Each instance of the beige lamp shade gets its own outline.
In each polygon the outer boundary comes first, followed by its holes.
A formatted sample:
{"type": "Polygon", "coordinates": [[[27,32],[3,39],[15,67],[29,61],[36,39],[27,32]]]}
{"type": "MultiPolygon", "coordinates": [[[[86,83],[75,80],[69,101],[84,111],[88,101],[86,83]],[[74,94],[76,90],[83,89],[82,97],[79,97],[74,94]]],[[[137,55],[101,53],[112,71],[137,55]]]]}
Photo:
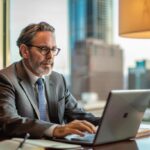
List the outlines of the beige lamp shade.
{"type": "Polygon", "coordinates": [[[119,35],[123,37],[136,38],[150,38],[150,0],[119,0],[119,35]]]}

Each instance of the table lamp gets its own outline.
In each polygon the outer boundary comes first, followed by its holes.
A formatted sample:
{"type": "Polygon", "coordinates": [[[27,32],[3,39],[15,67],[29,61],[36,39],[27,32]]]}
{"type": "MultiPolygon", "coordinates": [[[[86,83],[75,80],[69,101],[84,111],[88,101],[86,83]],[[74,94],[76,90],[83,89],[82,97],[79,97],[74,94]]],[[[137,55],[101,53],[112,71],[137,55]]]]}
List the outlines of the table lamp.
{"type": "Polygon", "coordinates": [[[134,38],[150,38],[150,0],[119,0],[119,35],[123,37],[134,38]]]}

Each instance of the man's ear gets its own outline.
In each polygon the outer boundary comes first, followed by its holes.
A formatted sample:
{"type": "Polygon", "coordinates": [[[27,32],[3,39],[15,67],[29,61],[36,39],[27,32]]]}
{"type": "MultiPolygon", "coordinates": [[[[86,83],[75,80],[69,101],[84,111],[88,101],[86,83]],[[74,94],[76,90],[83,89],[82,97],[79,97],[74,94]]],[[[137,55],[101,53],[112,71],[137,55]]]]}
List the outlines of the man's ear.
{"type": "Polygon", "coordinates": [[[25,44],[21,44],[20,47],[20,53],[22,57],[26,59],[29,58],[29,52],[28,48],[25,44]]]}

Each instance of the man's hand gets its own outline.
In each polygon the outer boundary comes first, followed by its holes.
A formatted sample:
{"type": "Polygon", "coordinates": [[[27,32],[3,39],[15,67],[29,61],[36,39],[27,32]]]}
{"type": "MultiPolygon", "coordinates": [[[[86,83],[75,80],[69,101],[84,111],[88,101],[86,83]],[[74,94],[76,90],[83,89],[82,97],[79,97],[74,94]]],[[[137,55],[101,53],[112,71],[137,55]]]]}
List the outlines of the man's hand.
{"type": "Polygon", "coordinates": [[[81,136],[84,136],[84,133],[82,132],[96,133],[96,127],[94,125],[87,121],[83,120],[75,120],[69,123],[64,125],[58,126],[54,129],[53,134],[54,137],[63,137],[70,134],[77,134],[81,136]]]}

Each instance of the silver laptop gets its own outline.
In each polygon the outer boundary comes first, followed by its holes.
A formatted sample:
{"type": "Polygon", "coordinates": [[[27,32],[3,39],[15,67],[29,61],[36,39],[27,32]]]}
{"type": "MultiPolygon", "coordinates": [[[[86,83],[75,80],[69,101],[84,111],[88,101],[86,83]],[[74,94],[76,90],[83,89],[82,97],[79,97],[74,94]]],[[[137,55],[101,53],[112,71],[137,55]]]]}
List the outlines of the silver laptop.
{"type": "Polygon", "coordinates": [[[150,100],[150,90],[112,90],[109,94],[106,105],[103,112],[101,120],[96,133],[95,135],[86,133],[84,137],[81,137],[77,135],[69,135],[62,139],[54,138],[54,140],[59,141],[70,143],[74,143],[84,145],[98,145],[102,144],[115,142],[130,139],[135,137],[139,128],[141,122],[145,111],[149,104],[150,100]]]}

